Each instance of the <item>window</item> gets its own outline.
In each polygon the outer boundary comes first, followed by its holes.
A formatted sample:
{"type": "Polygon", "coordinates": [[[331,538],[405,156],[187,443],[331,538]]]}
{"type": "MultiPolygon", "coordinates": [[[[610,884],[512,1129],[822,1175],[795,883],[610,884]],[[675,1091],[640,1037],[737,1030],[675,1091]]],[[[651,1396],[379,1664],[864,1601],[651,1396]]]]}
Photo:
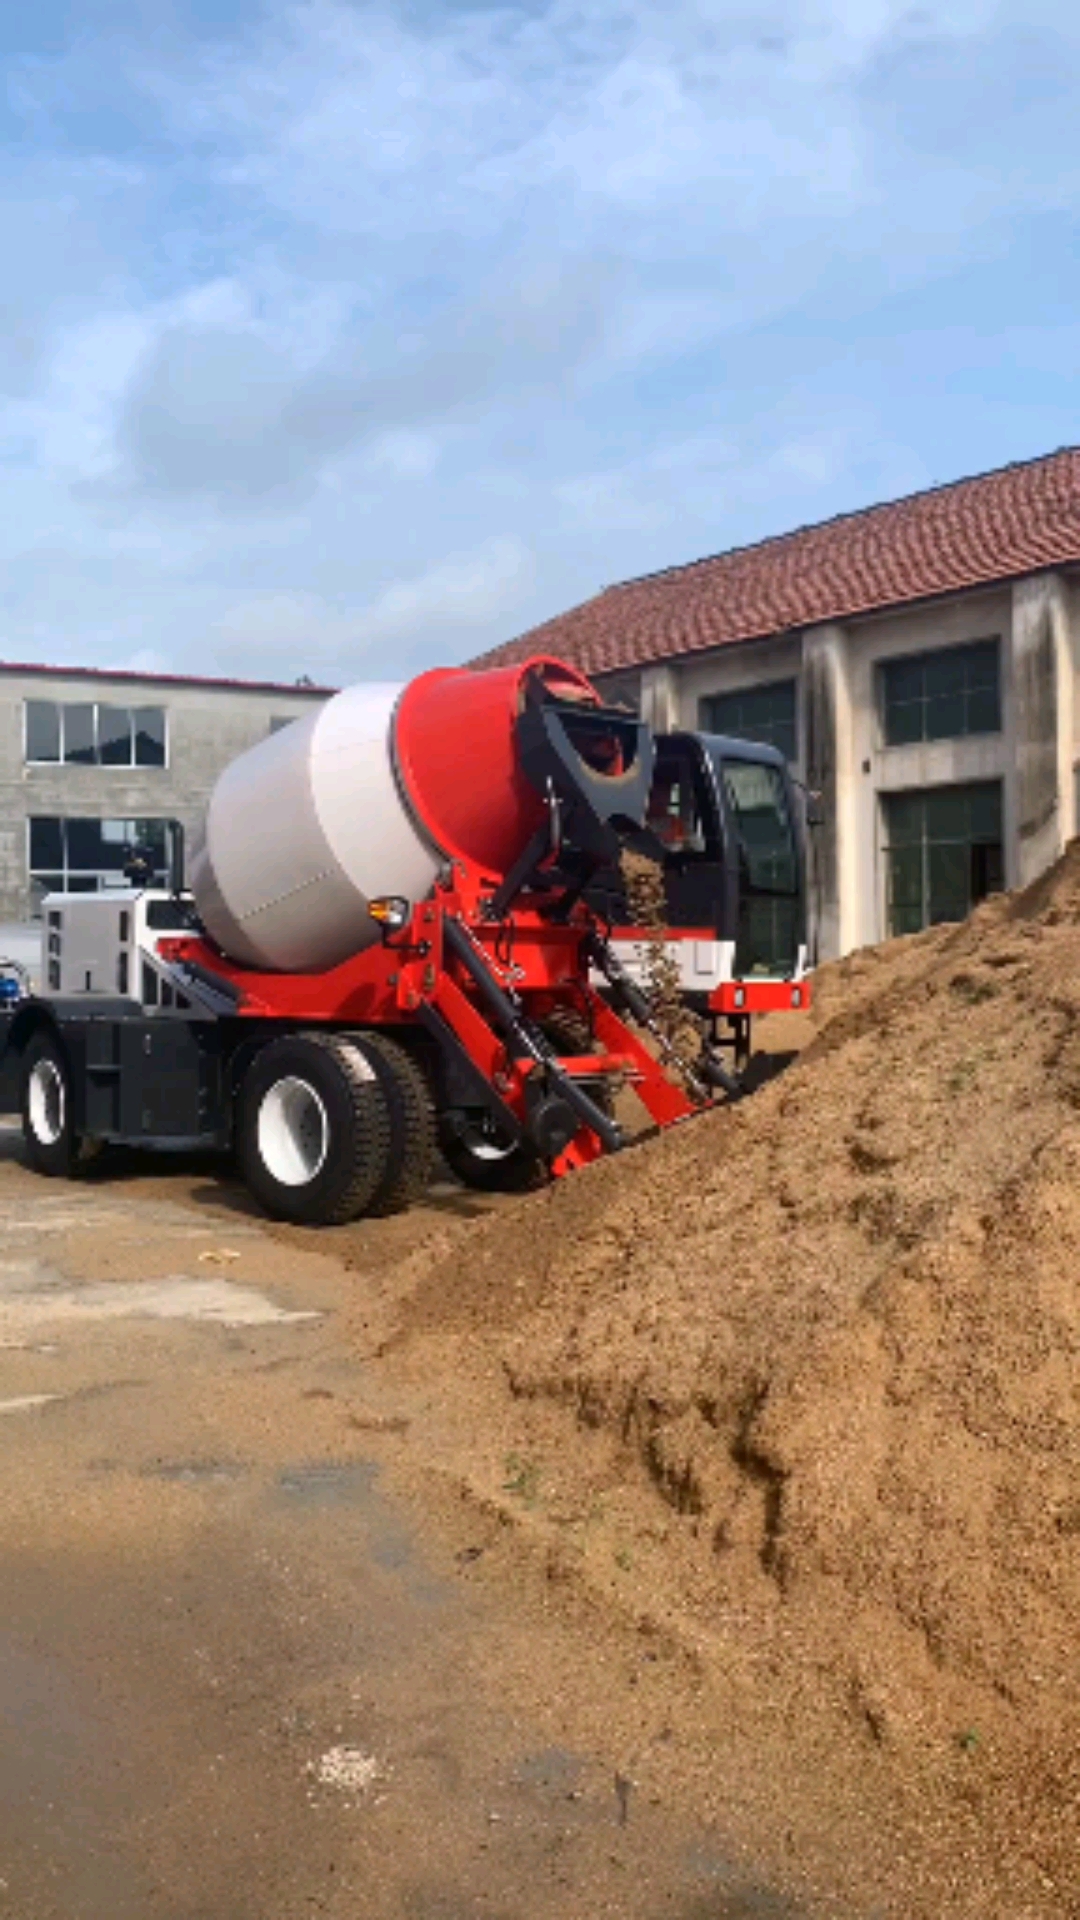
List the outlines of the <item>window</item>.
{"type": "Polygon", "coordinates": [[[691,756],[677,743],[667,742],[659,745],[649,799],[646,824],[667,852],[683,856],[705,854],[708,841],[706,807],[700,773],[691,756]]]}
{"type": "Polygon", "coordinates": [[[789,764],[797,760],[796,682],[792,679],[747,688],[731,693],[711,696],[700,701],[700,724],[703,731],[772,745],[780,750],[789,764]]]}
{"type": "Polygon", "coordinates": [[[795,968],[801,924],[798,861],[784,780],[777,767],[727,758],[721,762],[725,794],[738,837],[740,853],[740,915],[736,947],[736,974],[789,974],[795,968]]]}
{"type": "Polygon", "coordinates": [[[888,923],[890,935],[912,933],[932,924],[963,919],[981,899],[1003,887],[1002,805],[999,781],[883,795],[888,923]]]}
{"type": "Polygon", "coordinates": [[[124,884],[123,869],[133,846],[148,846],[154,859],[153,885],[167,885],[169,836],[172,823],[165,819],[128,820],[35,816],[28,821],[28,861],[33,909],[36,913],[43,895],[53,892],[89,892],[124,884]]]}
{"type": "Polygon", "coordinates": [[[61,758],[60,708],[53,702],[29,701],[26,705],[26,760],[37,763],[58,763],[61,758]]]}
{"type": "Polygon", "coordinates": [[[882,663],[880,684],[883,737],[887,747],[1001,731],[999,642],[991,639],[882,663]]]}
{"type": "Polygon", "coordinates": [[[106,703],[62,703],[34,700],[26,702],[25,747],[27,763],[133,767],[165,767],[167,760],[166,716],[162,707],[127,708],[106,703]]]}

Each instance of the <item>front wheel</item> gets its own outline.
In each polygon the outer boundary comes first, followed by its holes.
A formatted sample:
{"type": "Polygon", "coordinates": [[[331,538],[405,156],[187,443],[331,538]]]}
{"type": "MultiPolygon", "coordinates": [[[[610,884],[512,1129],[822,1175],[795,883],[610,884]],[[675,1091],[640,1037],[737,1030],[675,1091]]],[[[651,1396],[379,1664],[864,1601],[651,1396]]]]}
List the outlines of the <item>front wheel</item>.
{"type": "Polygon", "coordinates": [[[440,1143],[443,1157],[453,1174],[466,1186],[476,1191],[492,1193],[524,1193],[544,1184],[547,1177],[545,1165],[528,1142],[511,1140],[487,1114],[478,1114],[456,1128],[444,1127],[440,1143]]]}
{"type": "Polygon", "coordinates": [[[75,1130],[74,1123],[70,1068],[60,1042],[50,1034],[39,1034],[28,1046],[22,1061],[20,1110],[27,1161],[35,1171],[49,1176],[67,1178],[72,1176],[82,1155],[82,1143],[75,1130]]]}
{"type": "Polygon", "coordinates": [[[341,1224],[364,1214],[384,1186],[390,1170],[391,1128],[386,1099],[375,1070],[358,1046],[335,1034],[312,1031],[272,1040],[260,1050],[248,1070],[241,1092],[238,1131],[239,1159],[245,1183],[255,1199],[273,1218],[311,1225],[341,1224]]]}

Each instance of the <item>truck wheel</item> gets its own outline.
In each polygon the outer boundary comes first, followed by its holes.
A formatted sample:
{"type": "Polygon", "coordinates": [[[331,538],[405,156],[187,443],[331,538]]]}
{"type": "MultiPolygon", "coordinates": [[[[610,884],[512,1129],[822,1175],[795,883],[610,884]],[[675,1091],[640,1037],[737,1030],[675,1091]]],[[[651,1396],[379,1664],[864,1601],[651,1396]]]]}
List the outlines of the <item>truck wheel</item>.
{"type": "Polygon", "coordinates": [[[247,1072],[241,1089],[238,1140],[240,1166],[250,1193],[273,1218],[314,1225],[341,1224],[364,1214],[387,1177],[392,1150],[388,1105],[374,1067],[355,1045],[340,1035],[311,1031],[269,1042],[259,1051],[247,1072]]]}
{"type": "Polygon", "coordinates": [[[493,1193],[523,1193],[543,1185],[547,1178],[547,1171],[541,1159],[527,1142],[510,1140],[487,1114],[479,1113],[458,1129],[444,1128],[440,1143],[443,1157],[454,1175],[466,1186],[477,1191],[493,1193]]]}
{"type": "Polygon", "coordinates": [[[378,1076],[390,1115],[391,1147],[387,1172],[367,1211],[374,1216],[385,1216],[404,1211],[422,1197],[431,1183],[437,1146],[434,1104],[426,1076],[418,1063],[405,1047],[382,1032],[366,1031],[342,1036],[365,1054],[378,1076]]]}
{"type": "MultiPolygon", "coordinates": [[[[525,1193],[546,1184],[548,1169],[529,1143],[511,1141],[487,1114],[479,1114],[464,1127],[445,1128],[441,1144],[443,1156],[452,1172],[468,1187],[484,1192],[525,1193]]],[[[538,1024],[559,1057],[585,1056],[595,1051],[589,1024],[575,1009],[555,1007],[538,1024]]],[[[603,1079],[591,1087],[597,1105],[610,1116],[614,1105],[610,1083],[603,1079]]]]}
{"type": "Polygon", "coordinates": [[[60,1044],[51,1034],[43,1033],[30,1041],[22,1060],[20,1109],[27,1161],[34,1170],[45,1175],[68,1178],[73,1175],[82,1156],[80,1137],[74,1132],[69,1065],[60,1044]]]}

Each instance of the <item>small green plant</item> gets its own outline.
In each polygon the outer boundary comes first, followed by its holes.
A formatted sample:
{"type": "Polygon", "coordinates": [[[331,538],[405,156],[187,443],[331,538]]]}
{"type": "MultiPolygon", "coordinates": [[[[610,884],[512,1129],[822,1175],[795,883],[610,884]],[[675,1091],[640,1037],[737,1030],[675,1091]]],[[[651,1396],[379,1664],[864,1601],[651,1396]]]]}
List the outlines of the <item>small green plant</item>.
{"type": "Polygon", "coordinates": [[[981,1737],[977,1730],[968,1728],[962,1731],[957,1736],[957,1744],[963,1753],[972,1755],[977,1752],[981,1744],[981,1737]]]}
{"type": "Polygon", "coordinates": [[[529,1506],[535,1505],[539,1496],[539,1469],[535,1463],[513,1453],[507,1456],[504,1465],[505,1476],[503,1486],[505,1492],[513,1495],[529,1506]]]}
{"type": "Polygon", "coordinates": [[[615,1565],[623,1572],[631,1572],[633,1565],[632,1556],[625,1547],[620,1547],[614,1554],[615,1565]]]}

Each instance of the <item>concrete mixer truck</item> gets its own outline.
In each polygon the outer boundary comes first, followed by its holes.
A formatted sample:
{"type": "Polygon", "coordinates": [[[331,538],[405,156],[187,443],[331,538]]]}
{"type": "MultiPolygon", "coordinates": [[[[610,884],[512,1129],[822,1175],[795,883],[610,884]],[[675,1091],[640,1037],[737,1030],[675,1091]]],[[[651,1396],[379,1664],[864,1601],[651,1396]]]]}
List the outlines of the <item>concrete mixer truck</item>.
{"type": "Polygon", "coordinates": [[[171,885],[45,897],[41,987],[0,1015],[0,1078],[20,1108],[28,1161],[41,1173],[71,1176],[104,1145],[231,1151],[254,1198],[273,1217],[318,1225],[404,1208],[428,1184],[437,1152],[472,1187],[513,1190],[566,1173],[624,1145],[612,1090],[629,1084],[655,1126],[673,1125],[739,1088],[718,1044],[721,1021],[745,1019],[759,1005],[805,1003],[801,856],[788,770],[773,749],[682,734],[657,740],[636,716],[607,706],[583,674],[550,657],[490,671],[435,670],[398,689],[357,685],[248,751],[227,768],[213,790],[184,891],[181,854],[171,885]],[[712,1023],[694,1059],[682,1058],[642,987],[642,953],[657,931],[628,925],[618,872],[627,846],[663,862],[675,908],[669,938],[689,997],[712,1023]],[[753,958],[763,912],[784,924],[782,964],[771,973],[753,958]]]}

